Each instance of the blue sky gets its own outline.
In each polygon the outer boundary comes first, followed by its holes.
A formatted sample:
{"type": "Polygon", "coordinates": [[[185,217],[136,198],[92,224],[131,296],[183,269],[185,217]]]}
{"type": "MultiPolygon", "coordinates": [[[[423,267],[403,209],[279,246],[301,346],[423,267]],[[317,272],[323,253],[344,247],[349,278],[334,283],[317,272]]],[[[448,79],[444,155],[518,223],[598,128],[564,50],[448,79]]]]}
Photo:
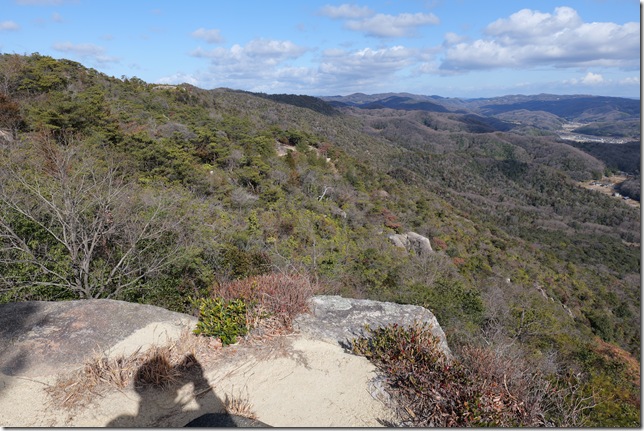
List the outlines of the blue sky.
{"type": "Polygon", "coordinates": [[[224,87],[260,92],[329,95],[362,93],[403,92],[450,97],[487,97],[511,94],[588,94],[633,97],[640,96],[640,4],[638,0],[398,0],[365,0],[356,2],[308,0],[228,0],[0,0],[0,53],[36,53],[74,60],[112,76],[138,77],[148,82],[176,84],[184,81],[205,89],[224,87]]]}

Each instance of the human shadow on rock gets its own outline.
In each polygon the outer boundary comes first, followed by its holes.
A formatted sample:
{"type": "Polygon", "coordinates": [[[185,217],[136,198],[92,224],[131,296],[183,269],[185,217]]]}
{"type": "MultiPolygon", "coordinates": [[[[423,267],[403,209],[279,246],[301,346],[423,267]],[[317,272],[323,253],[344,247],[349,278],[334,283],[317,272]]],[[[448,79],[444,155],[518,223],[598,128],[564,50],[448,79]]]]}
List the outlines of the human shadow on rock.
{"type": "Polygon", "coordinates": [[[203,368],[194,355],[190,354],[186,355],[181,363],[173,366],[164,355],[157,354],[140,366],[135,374],[134,387],[139,397],[138,411],[136,415],[122,415],[112,420],[106,427],[183,427],[190,421],[207,414],[218,414],[227,416],[224,404],[214,393],[209,383],[204,375],[203,368]],[[184,388],[187,384],[192,384],[191,393],[184,388]]]}

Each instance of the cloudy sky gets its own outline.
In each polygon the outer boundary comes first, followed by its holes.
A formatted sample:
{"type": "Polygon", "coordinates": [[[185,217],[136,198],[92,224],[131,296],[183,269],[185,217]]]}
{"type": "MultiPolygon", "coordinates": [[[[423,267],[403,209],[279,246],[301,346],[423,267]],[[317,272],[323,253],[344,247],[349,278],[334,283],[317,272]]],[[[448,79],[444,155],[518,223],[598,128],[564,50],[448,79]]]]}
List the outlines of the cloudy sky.
{"type": "Polygon", "coordinates": [[[149,82],[174,84],[185,82],[204,88],[226,87],[260,92],[320,95],[344,95],[354,93],[408,92],[449,97],[486,97],[509,94],[589,94],[632,97],[640,96],[640,4],[638,0],[365,0],[354,2],[323,0],[0,0],[0,53],[34,53],[71,59],[115,77],[137,77],[149,82]]]}

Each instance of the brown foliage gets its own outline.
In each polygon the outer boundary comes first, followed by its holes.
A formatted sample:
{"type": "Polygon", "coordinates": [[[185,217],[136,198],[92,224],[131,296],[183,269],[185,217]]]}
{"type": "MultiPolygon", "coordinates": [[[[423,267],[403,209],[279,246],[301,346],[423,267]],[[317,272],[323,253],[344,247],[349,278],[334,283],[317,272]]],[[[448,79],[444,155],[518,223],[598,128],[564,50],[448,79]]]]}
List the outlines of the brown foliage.
{"type": "Polygon", "coordinates": [[[465,263],[465,259],[460,257],[453,257],[452,260],[454,264],[454,265],[459,266],[463,265],[465,263]]]}
{"type": "Polygon", "coordinates": [[[371,331],[371,337],[353,340],[353,351],[370,359],[383,373],[398,408],[404,426],[437,427],[487,426],[503,427],[568,426],[583,425],[582,411],[593,407],[592,400],[581,395],[577,379],[573,376],[564,382],[559,381],[551,382],[521,356],[508,350],[477,347],[466,347],[461,351],[458,359],[448,360],[438,346],[438,341],[425,326],[418,325],[409,329],[395,325],[371,331]]]}
{"type": "Polygon", "coordinates": [[[227,300],[241,298],[251,303],[256,303],[259,307],[278,319],[279,323],[289,329],[295,316],[308,310],[307,300],[315,293],[315,286],[305,277],[298,274],[268,273],[263,275],[254,276],[217,285],[214,289],[213,295],[222,297],[227,300]]]}
{"type": "Polygon", "coordinates": [[[435,248],[442,250],[446,250],[448,248],[447,243],[443,240],[437,237],[433,237],[431,241],[435,248]]]}
{"type": "Polygon", "coordinates": [[[16,133],[19,126],[22,121],[22,118],[19,105],[7,95],[3,93],[0,93],[0,128],[6,128],[10,130],[14,138],[16,137],[16,133]]]}

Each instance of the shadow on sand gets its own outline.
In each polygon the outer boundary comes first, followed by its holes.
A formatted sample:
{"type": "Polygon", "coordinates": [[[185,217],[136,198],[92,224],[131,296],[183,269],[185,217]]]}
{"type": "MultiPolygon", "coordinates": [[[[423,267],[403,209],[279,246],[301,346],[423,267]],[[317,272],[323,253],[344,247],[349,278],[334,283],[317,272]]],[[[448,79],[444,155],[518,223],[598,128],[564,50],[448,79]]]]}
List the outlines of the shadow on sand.
{"type": "Polygon", "coordinates": [[[181,363],[174,367],[173,374],[179,376],[176,380],[166,384],[158,378],[159,369],[167,365],[167,360],[161,356],[154,356],[139,367],[135,375],[134,387],[139,397],[138,411],[136,415],[122,415],[111,421],[107,426],[120,428],[145,427],[266,427],[267,425],[259,421],[227,413],[223,402],[216,396],[204,375],[203,368],[194,355],[188,354],[181,363]]]}

